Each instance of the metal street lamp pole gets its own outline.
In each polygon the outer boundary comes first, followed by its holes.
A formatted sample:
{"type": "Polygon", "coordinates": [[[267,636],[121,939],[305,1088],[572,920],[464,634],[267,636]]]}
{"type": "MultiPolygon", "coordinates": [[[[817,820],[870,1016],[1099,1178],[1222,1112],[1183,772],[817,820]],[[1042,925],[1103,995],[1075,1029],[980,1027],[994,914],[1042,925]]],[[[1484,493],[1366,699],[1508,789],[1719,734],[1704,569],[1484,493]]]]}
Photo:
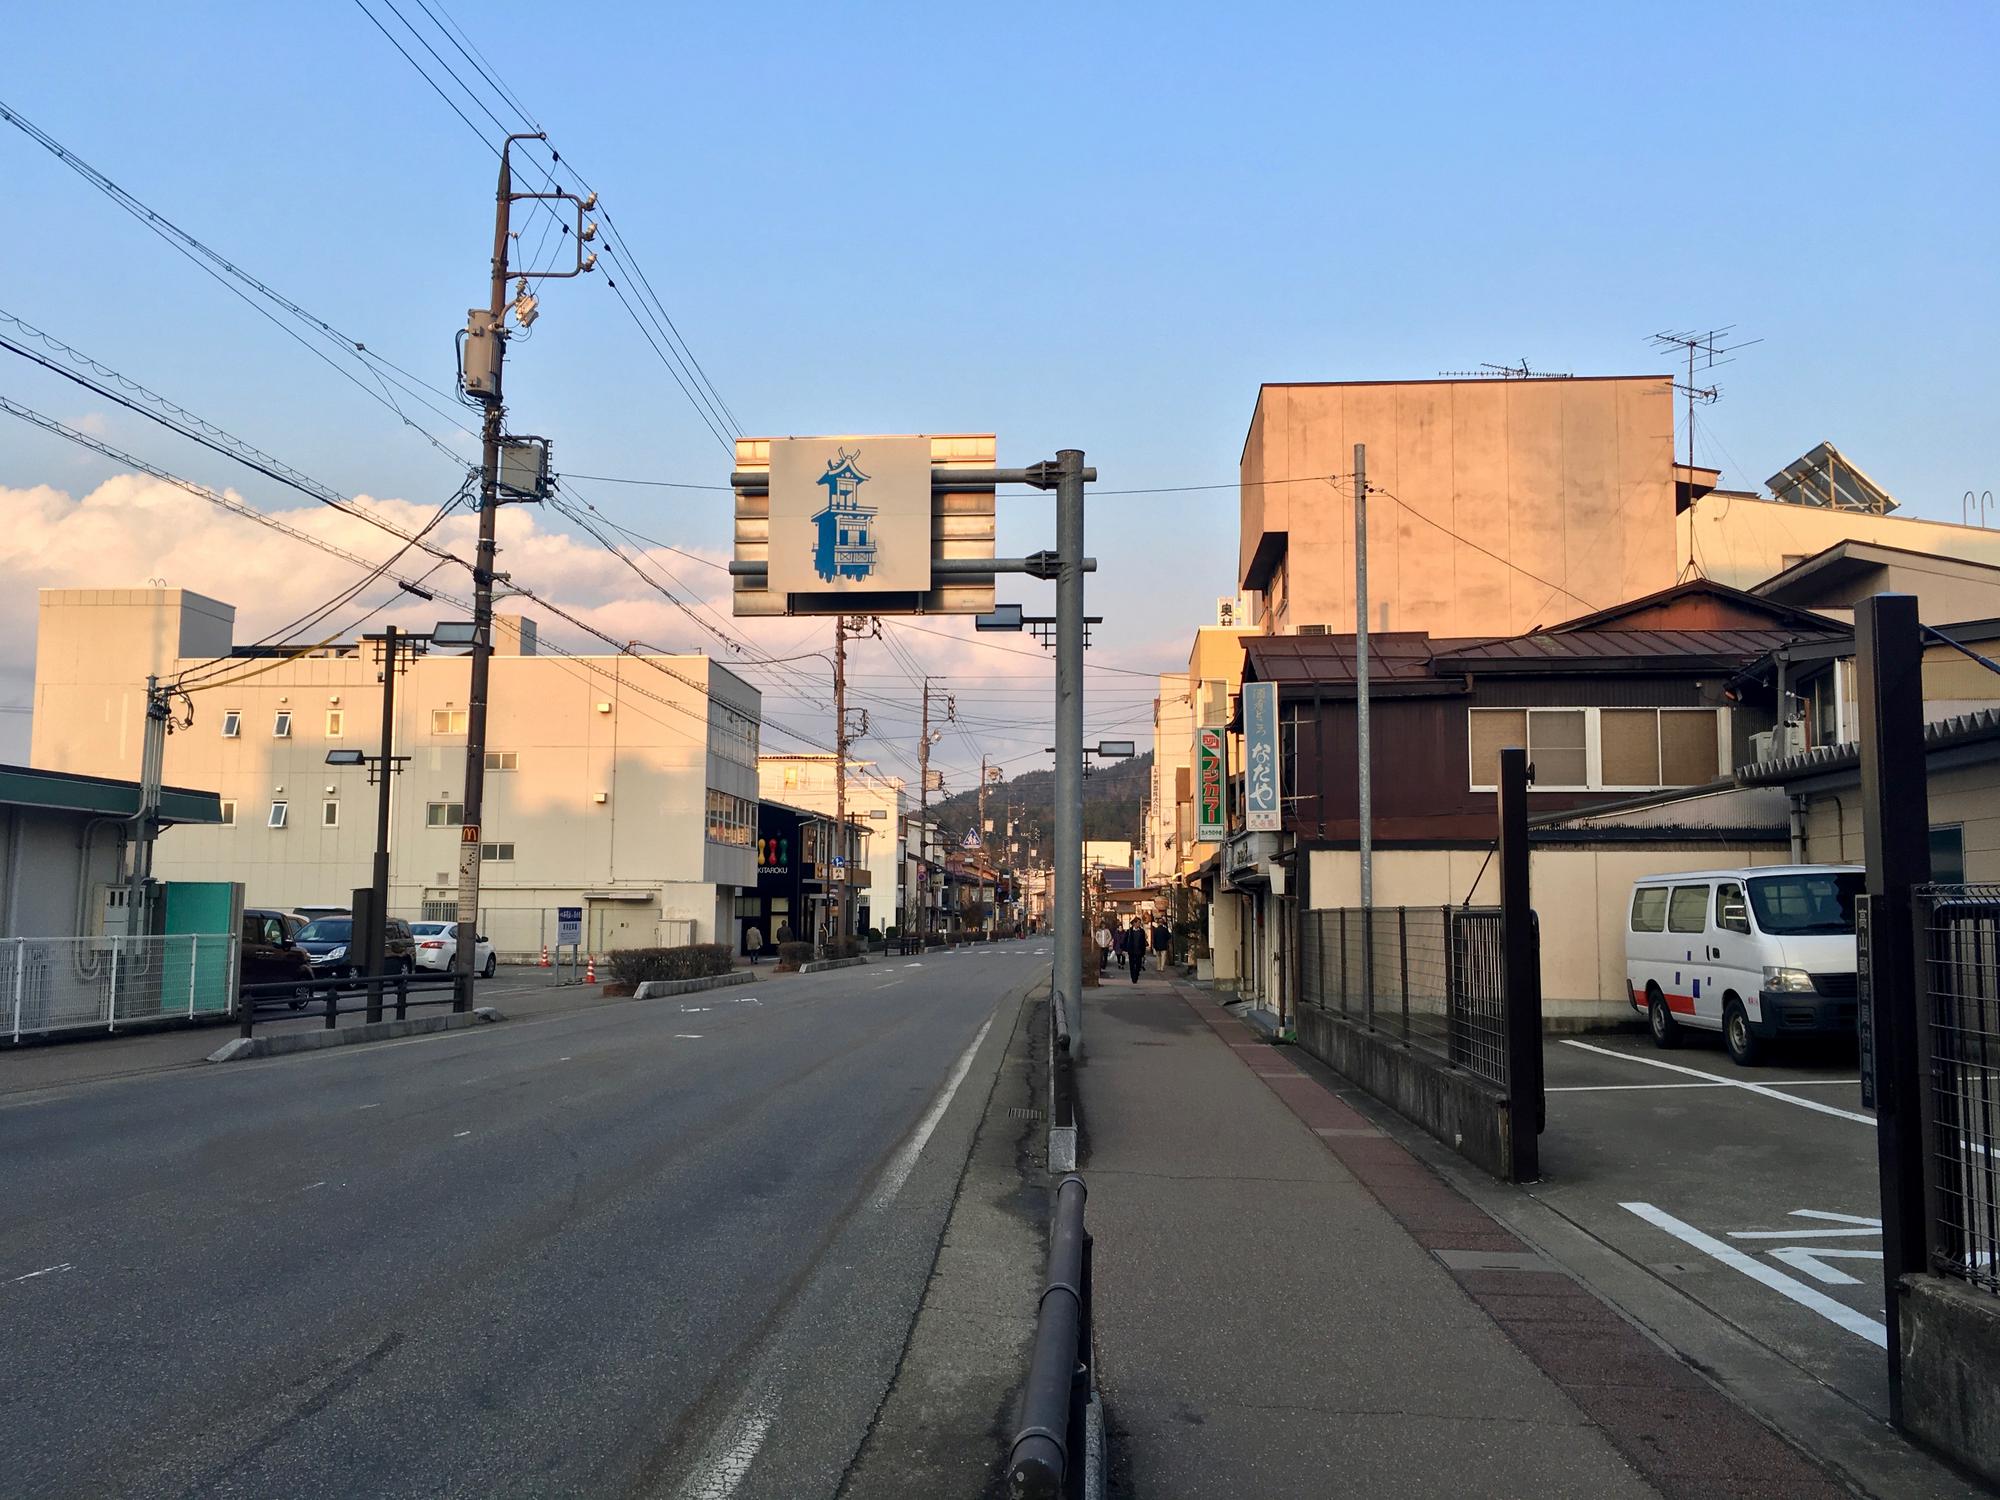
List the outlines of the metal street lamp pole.
{"type": "Polygon", "coordinates": [[[372,1024],[382,1018],[383,989],[381,979],[386,963],[386,907],[389,884],[389,849],[391,814],[391,783],[394,764],[394,731],[395,689],[401,640],[396,626],[386,626],[383,641],[383,682],[380,762],[376,770],[378,782],[377,828],[371,880],[372,896],[363,962],[368,979],[366,1020],[372,1024]]]}
{"type": "Polygon", "coordinates": [[[1084,453],[1065,448],[1057,453],[1057,603],[1054,899],[1056,922],[1054,985],[1069,1019],[1072,1057],[1081,1057],[1085,1040],[1081,1000],[1083,981],[1082,795],[1083,747],[1084,549],[1084,453]]]}

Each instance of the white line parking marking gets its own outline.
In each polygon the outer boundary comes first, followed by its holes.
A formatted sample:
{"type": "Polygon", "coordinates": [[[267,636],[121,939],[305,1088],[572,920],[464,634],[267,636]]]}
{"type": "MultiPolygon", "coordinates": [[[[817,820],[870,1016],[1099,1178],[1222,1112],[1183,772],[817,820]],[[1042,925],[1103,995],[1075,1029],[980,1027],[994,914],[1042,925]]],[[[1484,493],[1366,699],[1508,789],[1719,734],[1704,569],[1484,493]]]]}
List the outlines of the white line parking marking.
{"type": "Polygon", "coordinates": [[[1770,1251],[1774,1257],[1828,1285],[1859,1285],[1859,1279],[1826,1264],[1828,1258],[1866,1259],[1880,1262],[1883,1258],[1883,1252],[1833,1247],[1786,1246],[1770,1251]]]}
{"type": "Polygon", "coordinates": [[[1875,1117],[1824,1104],[1815,1100],[1792,1096],[1767,1085],[1717,1077],[1703,1070],[1630,1054],[1574,1040],[1564,1039],[1563,1045],[1600,1055],[1701,1079],[1710,1084],[1740,1089],[1802,1108],[1854,1121],[1874,1127],[1876,1123],[1875,1117]]]}
{"type": "Polygon", "coordinates": [[[1620,1206],[1721,1263],[1740,1272],[1882,1349],[1886,1349],[1886,1327],[1882,1322],[1862,1314],[1794,1278],[1689,1225],[1647,1202],[1624,1202],[1620,1206]]]}
{"type": "Polygon", "coordinates": [[[13,1278],[9,1284],[16,1284],[24,1281],[54,1274],[65,1273],[73,1269],[73,1263],[60,1263],[13,1278]]]}
{"type": "Polygon", "coordinates": [[[991,1028],[992,1020],[989,1016],[955,1063],[938,1095],[884,1171],[881,1184],[871,1204],[877,1210],[884,1208],[893,1200],[911,1173],[921,1152],[963,1080],[979,1047],[991,1028]]]}
{"type": "Polygon", "coordinates": [[[760,1404],[743,1417],[727,1447],[711,1456],[680,1490],[683,1500],[728,1500],[741,1485],[772,1423],[772,1415],[767,1405],[760,1404]]]}

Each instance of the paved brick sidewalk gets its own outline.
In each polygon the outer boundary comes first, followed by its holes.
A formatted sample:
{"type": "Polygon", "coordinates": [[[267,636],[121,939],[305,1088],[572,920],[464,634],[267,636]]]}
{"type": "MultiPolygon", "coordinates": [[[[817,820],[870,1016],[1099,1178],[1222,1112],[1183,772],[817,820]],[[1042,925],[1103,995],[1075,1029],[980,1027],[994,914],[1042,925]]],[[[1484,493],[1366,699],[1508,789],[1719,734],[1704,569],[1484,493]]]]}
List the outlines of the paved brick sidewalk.
{"type": "Polygon", "coordinates": [[[1535,1255],[1531,1248],[1296,1065],[1288,1049],[1271,1046],[1207,995],[1176,983],[1175,993],[1322,1144],[1418,1246],[1432,1253],[1462,1291],[1657,1491],[1668,1497],[1781,1496],[1789,1500],[1831,1500],[1850,1491],[1559,1268],[1535,1255]],[[1518,1256],[1526,1268],[1479,1268],[1479,1260],[1518,1256]]]}

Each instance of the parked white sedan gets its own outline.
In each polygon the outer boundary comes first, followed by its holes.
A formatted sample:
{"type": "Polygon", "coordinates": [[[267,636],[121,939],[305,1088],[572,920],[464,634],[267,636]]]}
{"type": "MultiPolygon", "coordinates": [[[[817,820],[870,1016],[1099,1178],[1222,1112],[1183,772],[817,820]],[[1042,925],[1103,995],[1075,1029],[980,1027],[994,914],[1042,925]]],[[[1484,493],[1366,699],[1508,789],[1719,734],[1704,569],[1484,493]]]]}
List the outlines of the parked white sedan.
{"type": "MultiPolygon", "coordinates": [[[[434,921],[411,922],[411,930],[416,940],[415,961],[417,968],[434,971],[449,971],[455,966],[456,944],[456,924],[434,921]]],[[[483,934],[478,936],[475,955],[475,971],[483,977],[493,978],[498,964],[491,941],[483,934]]]]}

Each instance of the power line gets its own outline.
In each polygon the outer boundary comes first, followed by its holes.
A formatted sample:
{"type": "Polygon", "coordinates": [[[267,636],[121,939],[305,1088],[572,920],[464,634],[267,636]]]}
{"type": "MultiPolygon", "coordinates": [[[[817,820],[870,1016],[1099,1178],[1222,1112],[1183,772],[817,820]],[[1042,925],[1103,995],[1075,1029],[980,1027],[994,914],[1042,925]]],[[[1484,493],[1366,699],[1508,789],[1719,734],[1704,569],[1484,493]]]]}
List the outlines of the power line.
{"type": "Polygon", "coordinates": [[[455,417],[430,403],[412,384],[449,399],[448,394],[422,380],[290,299],[145,203],[1,100],[0,117],[20,130],[156,234],[179,253],[371,399],[392,412],[398,420],[458,464],[466,460],[407,414],[388,390],[390,384],[471,435],[455,417]],[[245,287],[282,309],[359,362],[377,384],[372,387],[286,325],[244,291],[245,287]]]}

